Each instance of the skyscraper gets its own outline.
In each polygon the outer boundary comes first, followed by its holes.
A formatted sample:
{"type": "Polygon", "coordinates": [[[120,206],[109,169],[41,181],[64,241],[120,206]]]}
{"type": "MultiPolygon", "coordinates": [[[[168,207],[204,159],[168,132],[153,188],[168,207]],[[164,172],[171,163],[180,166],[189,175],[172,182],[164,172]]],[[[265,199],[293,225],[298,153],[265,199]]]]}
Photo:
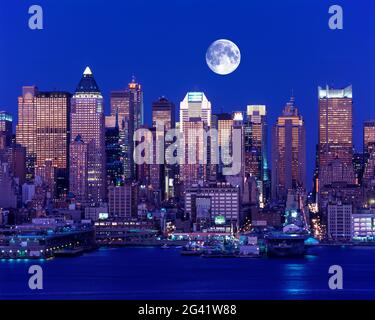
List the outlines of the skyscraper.
{"type": "Polygon", "coordinates": [[[91,205],[97,205],[105,199],[106,195],[105,144],[105,119],[103,109],[103,97],[89,67],[87,67],[84,72],[81,80],[72,99],[71,126],[71,135],[74,140],[78,135],[87,145],[87,179],[88,183],[87,202],[91,205]]]}
{"type": "Polygon", "coordinates": [[[204,133],[208,130],[211,125],[211,104],[208,100],[203,92],[188,92],[183,100],[180,104],[180,117],[179,128],[182,135],[182,151],[183,163],[180,167],[180,181],[184,186],[186,188],[198,184],[203,184],[208,181],[207,171],[208,167],[207,158],[207,141],[205,140],[204,133]]]}
{"type": "Polygon", "coordinates": [[[132,97],[133,106],[134,114],[134,129],[136,130],[141,127],[144,123],[144,111],[143,96],[142,85],[136,82],[134,76],[132,80],[128,85],[128,88],[130,93],[132,97]]]}
{"type": "Polygon", "coordinates": [[[342,89],[335,89],[328,86],[324,88],[319,87],[318,91],[319,97],[319,134],[318,157],[318,174],[317,193],[325,186],[337,182],[355,183],[355,175],[353,165],[353,136],[352,113],[353,109],[352,100],[352,85],[342,89]],[[337,173],[334,168],[342,168],[337,173]]]}
{"type": "Polygon", "coordinates": [[[373,150],[375,143],[375,120],[371,120],[373,121],[365,121],[363,131],[363,135],[364,139],[363,144],[364,150],[365,160],[368,159],[369,155],[373,150]]]}
{"type": "Polygon", "coordinates": [[[163,123],[165,130],[167,131],[175,127],[175,107],[174,103],[170,101],[166,98],[165,97],[161,97],[160,99],[152,103],[152,119],[153,127],[156,128],[157,123],[163,123]]]}
{"type": "MultiPolygon", "coordinates": [[[[158,100],[152,103],[152,118],[153,128],[157,129],[157,126],[164,126],[164,132],[160,133],[157,131],[155,132],[156,138],[155,144],[161,145],[160,142],[165,140],[165,133],[169,130],[175,128],[175,104],[164,97],[162,97],[158,100]]],[[[161,183],[162,188],[164,189],[162,194],[163,198],[168,199],[174,196],[175,192],[174,189],[174,185],[177,179],[178,169],[177,165],[170,165],[166,163],[163,165],[155,165],[151,166],[151,174],[155,176],[153,179],[156,179],[160,172],[163,172],[163,175],[161,183]]],[[[164,143],[164,151],[173,143],[168,141],[164,143]]]]}
{"type": "Polygon", "coordinates": [[[207,131],[207,125],[199,118],[190,118],[189,121],[183,123],[182,152],[183,162],[180,166],[180,181],[184,186],[185,189],[194,185],[203,185],[207,180],[207,163],[204,162],[206,158],[206,145],[204,135],[204,131],[207,131]]]}
{"type": "Polygon", "coordinates": [[[180,104],[180,127],[181,133],[183,130],[184,122],[188,122],[192,118],[196,119],[198,118],[202,120],[207,126],[211,127],[211,102],[207,98],[203,92],[188,92],[183,100],[180,104]]]}
{"type": "Polygon", "coordinates": [[[69,152],[70,130],[70,124],[69,120],[71,95],[66,92],[39,92],[36,86],[23,87],[23,95],[18,98],[18,122],[16,134],[17,143],[25,147],[27,152],[28,179],[34,178],[35,168],[44,166],[47,160],[51,160],[55,171],[57,192],[58,196],[67,191],[68,185],[69,152]]]}
{"type": "Polygon", "coordinates": [[[85,206],[88,200],[88,145],[83,141],[81,136],[77,135],[73,141],[70,146],[70,192],[74,194],[76,202],[85,206]]]}
{"type": "Polygon", "coordinates": [[[140,110],[143,110],[143,95],[140,85],[132,81],[127,89],[114,91],[111,92],[111,115],[118,117],[118,122],[123,161],[123,172],[125,180],[130,181],[136,176],[136,169],[133,158],[134,146],[133,138],[135,130],[140,127],[139,123],[143,116],[141,116],[140,110]]]}
{"type": "Polygon", "coordinates": [[[123,174],[122,151],[120,139],[120,133],[118,125],[117,117],[110,117],[106,117],[105,137],[106,151],[106,160],[107,182],[107,186],[113,185],[116,186],[123,184],[123,174]],[[110,120],[114,118],[113,121],[110,120]]]}
{"type": "Polygon", "coordinates": [[[275,200],[281,200],[285,201],[288,193],[289,189],[305,188],[306,166],[306,162],[305,127],[303,119],[295,105],[293,96],[285,107],[283,113],[279,118],[273,129],[272,160],[272,198],[275,200]]]}
{"type": "Polygon", "coordinates": [[[265,105],[247,105],[247,118],[245,124],[245,173],[256,178],[262,203],[266,203],[270,196],[270,175],[268,162],[267,149],[268,138],[267,135],[267,114],[265,105]]]}
{"type": "Polygon", "coordinates": [[[12,141],[12,130],[13,120],[12,115],[4,111],[0,111],[0,149],[2,149],[11,145],[12,141]]]}
{"type": "Polygon", "coordinates": [[[218,156],[220,161],[216,167],[217,168],[216,172],[217,174],[216,178],[220,180],[224,180],[223,173],[224,163],[229,163],[231,159],[232,144],[232,136],[233,124],[234,122],[231,113],[219,113],[221,114],[216,114],[212,116],[212,120],[211,122],[212,128],[216,129],[218,133],[217,141],[219,152],[218,156]],[[222,149],[226,147],[229,148],[226,152],[222,149]]]}

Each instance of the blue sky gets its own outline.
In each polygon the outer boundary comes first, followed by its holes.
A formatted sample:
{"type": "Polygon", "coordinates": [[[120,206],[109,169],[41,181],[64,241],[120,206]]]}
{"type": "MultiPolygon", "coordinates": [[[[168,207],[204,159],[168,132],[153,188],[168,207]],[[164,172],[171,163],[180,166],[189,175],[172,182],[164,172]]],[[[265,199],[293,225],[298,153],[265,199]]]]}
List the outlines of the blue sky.
{"type": "Polygon", "coordinates": [[[64,90],[73,92],[86,65],[90,65],[97,81],[106,99],[106,110],[109,110],[109,92],[126,86],[133,74],[143,84],[145,95],[145,107],[146,121],[150,121],[151,102],[163,94],[178,105],[188,90],[203,90],[212,102],[214,111],[245,110],[246,104],[267,104],[270,125],[274,123],[291,94],[292,88],[301,113],[305,118],[307,129],[307,151],[309,180],[312,174],[317,138],[317,86],[328,84],[341,87],[352,83],[354,92],[354,122],[355,144],[358,149],[362,149],[362,122],[375,117],[374,100],[374,63],[374,21],[371,17],[375,7],[375,2],[371,0],[267,0],[132,0],[65,0],[61,1],[45,0],[0,0],[0,108],[17,114],[17,99],[23,85],[36,85],[42,90],[64,90]],[[212,41],[223,38],[230,39],[241,49],[242,61],[240,67],[232,74],[224,77],[215,74],[206,66],[205,53],[212,41]],[[28,28],[28,8],[34,4],[42,5],[44,12],[44,30],[34,32],[28,28]],[[344,30],[333,31],[328,28],[328,8],[334,4],[342,5],[344,12],[344,30]]]}

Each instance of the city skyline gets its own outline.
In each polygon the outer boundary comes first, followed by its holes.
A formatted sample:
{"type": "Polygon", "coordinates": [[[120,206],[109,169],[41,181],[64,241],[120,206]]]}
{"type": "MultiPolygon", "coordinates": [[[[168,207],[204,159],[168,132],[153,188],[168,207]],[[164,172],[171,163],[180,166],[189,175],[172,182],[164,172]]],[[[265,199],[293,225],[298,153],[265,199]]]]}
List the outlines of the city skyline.
{"type": "MultiPolygon", "coordinates": [[[[148,5],[155,15],[171,14],[170,19],[154,21],[152,34],[147,27],[147,22],[153,20],[149,13],[137,10],[137,3],[123,4],[119,3],[112,24],[105,19],[101,25],[92,24],[91,17],[100,17],[104,10],[97,1],[91,1],[89,7],[74,1],[66,1],[65,8],[72,16],[69,23],[61,24],[59,6],[52,5],[46,1],[40,1],[46,13],[46,26],[40,33],[22,29],[23,23],[22,8],[27,9],[27,2],[22,2],[16,6],[11,3],[1,11],[0,26],[5,28],[10,23],[16,27],[3,35],[4,58],[0,64],[0,70],[7,75],[7,81],[0,79],[0,108],[16,114],[16,98],[22,85],[34,84],[46,91],[63,90],[74,92],[77,76],[85,65],[92,66],[104,96],[104,106],[107,115],[110,107],[109,91],[125,88],[133,75],[142,83],[145,93],[144,102],[146,123],[151,123],[150,115],[152,101],[163,95],[177,104],[187,91],[204,91],[212,103],[214,112],[240,110],[249,104],[265,104],[268,108],[268,121],[273,124],[292,91],[306,122],[307,145],[315,145],[318,141],[318,130],[315,124],[317,105],[316,88],[327,84],[342,88],[352,83],[354,91],[354,132],[362,132],[363,121],[375,118],[371,106],[375,100],[370,89],[374,82],[370,76],[374,66],[370,64],[370,51],[375,45],[369,40],[374,29],[370,22],[374,4],[370,1],[364,1],[363,6],[357,6],[349,1],[343,1],[347,27],[337,32],[328,29],[326,25],[328,15],[326,4],[314,1],[301,3],[291,0],[285,2],[271,1],[266,15],[261,1],[251,3],[236,1],[230,9],[233,13],[225,25],[216,24],[214,16],[222,12],[219,5],[213,10],[210,1],[200,2],[192,0],[176,4],[159,1],[148,5]],[[239,67],[233,74],[223,77],[213,74],[204,61],[205,52],[213,40],[226,37],[238,43],[243,58],[239,67]],[[202,22],[189,26],[181,26],[177,20],[185,18],[198,11],[216,26],[204,32],[202,22]],[[74,53],[56,44],[55,34],[67,35],[70,31],[77,36],[69,40],[75,48],[74,53]],[[126,42],[115,42],[118,37],[123,38],[132,33],[129,25],[137,26],[137,36],[131,45],[137,50],[129,51],[126,42]],[[109,62],[100,43],[92,38],[94,34],[99,35],[104,43],[117,43],[116,50],[109,50],[111,57],[109,62]],[[25,43],[34,51],[34,55],[25,60],[19,43],[25,43]],[[80,27],[81,23],[92,25],[92,34],[86,39],[80,27]],[[121,15],[133,9],[137,11],[137,17],[131,15],[121,23],[121,15]],[[18,43],[14,42],[11,37],[13,33],[17,35],[18,43]],[[172,50],[151,50],[162,47],[172,50]],[[178,19],[173,12],[181,12],[178,19]],[[352,46],[344,45],[349,41],[353,42],[352,46]],[[293,28],[294,24],[299,24],[301,28],[293,28]],[[192,39],[186,46],[185,39],[192,39]],[[88,44],[92,50],[84,50],[88,44]],[[167,28],[173,23],[176,28],[167,28]],[[263,17],[268,17],[265,24],[263,17]],[[47,56],[50,49],[52,54],[47,56]]],[[[315,150],[307,149],[307,185],[311,185],[315,154],[315,150]]],[[[362,134],[355,134],[355,145],[358,150],[362,148],[362,134]]]]}
{"type": "MultiPolygon", "coordinates": [[[[117,126],[124,126],[124,122],[129,123],[123,119],[132,119],[130,127],[131,132],[135,132],[135,126],[151,128],[155,125],[152,121],[143,125],[140,121],[138,125],[136,123],[136,119],[131,111],[129,115],[129,109],[132,104],[135,106],[143,102],[143,98],[138,102],[135,101],[132,93],[132,87],[134,83],[133,89],[141,85],[136,82],[134,76],[132,78],[127,87],[121,91],[120,90],[114,91],[110,91],[111,105],[109,112],[104,113],[104,102],[103,104],[105,94],[102,94],[93,76],[90,66],[86,66],[84,69],[82,79],[76,90],[76,94],[65,91],[55,91],[49,92],[44,90],[39,93],[37,86],[23,86],[24,96],[30,91],[32,96],[36,95],[36,97],[46,98],[46,105],[52,104],[50,105],[55,108],[60,105],[64,105],[64,101],[68,100],[67,110],[65,112],[65,118],[71,113],[69,102],[71,98],[74,103],[77,93],[86,91],[88,90],[87,86],[94,89],[94,93],[98,92],[100,100],[99,104],[102,111],[101,111],[105,119],[100,121],[104,123],[102,125],[105,129],[108,121],[111,125],[117,121],[117,126]],[[122,116],[120,110],[124,110],[127,109],[128,115],[124,114],[122,116]],[[93,85],[89,82],[84,83],[85,87],[81,85],[83,81],[94,81],[93,85]],[[50,102],[49,97],[56,100],[56,102],[50,102]],[[87,78],[92,78],[92,80],[88,80],[87,78]],[[120,124],[122,120],[123,124],[120,124]]],[[[249,105],[245,106],[241,109],[233,110],[229,113],[218,113],[212,110],[212,104],[206,96],[204,92],[189,92],[183,96],[185,97],[180,99],[180,108],[176,109],[174,101],[170,101],[174,106],[175,110],[174,112],[184,119],[183,123],[193,117],[193,122],[195,121],[194,116],[201,117],[208,120],[202,121],[202,130],[211,122],[211,118],[213,118],[220,123],[220,117],[227,116],[231,117],[231,115],[238,111],[241,112],[244,118],[249,117],[249,111],[252,108],[258,108],[263,106],[266,118],[266,123],[265,127],[266,133],[266,141],[265,145],[267,150],[267,158],[272,159],[273,137],[273,127],[280,122],[280,114],[278,117],[275,122],[270,122],[268,116],[268,107],[265,105],[249,105]],[[194,105],[198,106],[202,102],[203,111],[199,111],[194,105]],[[205,112],[204,110],[208,110],[207,115],[205,112]]],[[[351,101],[353,97],[353,90],[351,85],[341,88],[332,88],[327,85],[326,87],[318,86],[317,90],[318,102],[318,112],[321,105],[321,102],[324,95],[328,96],[330,91],[337,95],[343,94],[344,97],[347,92],[349,92],[351,101]]],[[[366,135],[365,132],[366,128],[370,123],[370,128],[367,128],[367,139],[369,139],[373,136],[369,130],[372,126],[374,120],[370,119],[366,119],[362,125],[361,136],[363,143],[360,147],[356,147],[353,145],[354,149],[351,158],[356,154],[360,154],[365,152],[366,135]]],[[[68,137],[69,135],[72,143],[78,138],[83,141],[86,139],[82,138],[81,128],[81,124],[79,124],[79,129],[76,135],[71,129],[67,129],[68,133],[64,134],[68,137]],[[76,137],[73,137],[74,133],[76,137]]],[[[302,185],[306,187],[306,192],[313,191],[316,187],[315,182],[316,184],[315,178],[310,180],[305,177],[301,180],[305,181],[302,185]]],[[[292,116],[292,114],[288,115],[285,115],[285,112],[289,112],[293,113],[293,110],[285,111],[288,106],[294,105],[295,96],[292,96],[284,109],[280,109],[280,113],[285,116],[292,116]]],[[[127,151],[130,160],[130,166],[128,170],[130,173],[132,165],[134,167],[134,159],[131,155],[133,151],[134,147],[126,141],[127,148],[131,146],[129,151],[127,151]]],[[[9,113],[13,121],[13,132],[15,135],[20,124],[14,121],[17,119],[13,114],[9,113]]],[[[22,119],[20,115],[23,111],[19,108],[26,104],[20,95],[18,114],[18,119],[22,119]]],[[[42,159],[37,159],[40,163],[44,158],[49,159],[53,152],[57,152],[52,149],[50,151],[42,149],[40,151],[46,152],[46,156],[42,159]]],[[[35,136],[35,142],[25,140],[25,142],[20,144],[24,146],[31,144],[36,147],[37,136],[35,136]]],[[[314,170],[310,172],[305,168],[302,170],[306,171],[301,175],[310,177],[314,175],[314,170]]],[[[354,130],[350,131],[351,142],[356,136],[356,131],[354,130]]],[[[350,115],[351,118],[347,124],[340,125],[345,129],[352,121],[352,109],[350,115]]],[[[129,132],[124,129],[120,129],[120,138],[121,136],[121,132],[128,132],[124,134],[129,139],[129,132]]],[[[305,123],[304,115],[300,111],[299,106],[298,108],[297,114],[302,116],[304,125],[305,123]]],[[[163,101],[164,98],[169,103],[168,97],[160,96],[158,101],[163,101]]],[[[23,141],[23,135],[19,129],[19,142],[23,141]]],[[[64,119],[64,113],[61,115],[57,114],[50,118],[52,119],[57,118],[62,116],[64,119]]],[[[272,161],[268,161],[268,166],[272,171],[273,165],[272,161]]],[[[309,147],[302,147],[306,150],[306,154],[308,154],[309,149],[312,149],[310,145],[309,147]]],[[[35,130],[37,121],[37,112],[35,116],[34,122],[35,130]]],[[[230,123],[228,128],[233,125],[233,120],[229,117],[230,123]]],[[[38,103],[35,99],[35,106],[41,105],[43,107],[43,103],[38,103]]],[[[32,129],[30,125],[26,126],[31,133],[32,129]]],[[[129,176],[128,180],[136,179],[136,176],[133,177],[129,176]]],[[[223,133],[219,134],[219,147],[220,145],[220,138],[223,133]]],[[[215,125],[212,122],[210,128],[214,128],[215,125]]],[[[356,109],[355,106],[351,103],[351,108],[356,109]]],[[[140,114],[144,112],[148,114],[147,110],[138,113],[140,114]]],[[[180,119],[174,119],[178,124],[180,119]]],[[[65,124],[68,128],[71,123],[65,124]]],[[[345,115],[343,115],[341,119],[345,119],[345,115]]],[[[319,128],[319,122],[315,125],[319,128]]],[[[143,95],[144,91],[140,91],[143,97],[143,95]]],[[[314,169],[316,165],[314,158],[314,169]]],[[[124,168],[124,172],[128,171],[124,167],[124,168]]],[[[6,114],[6,111],[1,111],[5,114],[6,114]]],[[[126,165],[126,161],[124,161],[124,166],[126,165]]],[[[225,127],[221,129],[225,131],[225,127]]],[[[151,105],[151,112],[153,107],[151,105]]],[[[180,131],[182,126],[180,124],[180,131]]],[[[156,103],[154,100],[153,105],[156,103]]],[[[31,123],[31,120],[27,120],[31,123]]],[[[318,143],[314,148],[318,146],[318,143]]],[[[80,120],[82,120],[81,116],[80,120]]]]}

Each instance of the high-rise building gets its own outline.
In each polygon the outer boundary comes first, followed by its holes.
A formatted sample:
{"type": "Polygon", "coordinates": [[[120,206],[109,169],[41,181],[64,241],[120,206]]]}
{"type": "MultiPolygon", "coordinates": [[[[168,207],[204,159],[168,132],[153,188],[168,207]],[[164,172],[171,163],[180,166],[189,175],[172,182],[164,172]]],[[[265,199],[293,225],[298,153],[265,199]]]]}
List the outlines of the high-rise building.
{"type": "Polygon", "coordinates": [[[262,203],[266,203],[270,196],[270,173],[267,152],[268,145],[267,129],[268,131],[267,122],[267,114],[265,105],[247,105],[247,118],[245,122],[245,174],[256,177],[262,203]]]}
{"type": "Polygon", "coordinates": [[[275,200],[286,200],[288,189],[305,188],[306,168],[306,154],[305,131],[304,121],[301,115],[299,114],[298,109],[295,105],[293,96],[285,107],[283,113],[279,118],[273,129],[272,160],[272,198],[275,200]]]}
{"type": "Polygon", "coordinates": [[[123,167],[123,171],[124,179],[128,181],[132,180],[135,176],[135,168],[133,156],[134,146],[133,136],[134,136],[135,129],[134,122],[135,124],[134,103],[134,95],[127,89],[123,90],[117,91],[111,91],[111,114],[113,117],[117,117],[119,130],[121,148],[122,148],[123,167]]]}
{"type": "Polygon", "coordinates": [[[112,185],[117,186],[123,184],[123,173],[122,150],[120,138],[120,131],[118,126],[118,122],[114,116],[115,121],[109,121],[114,117],[110,116],[106,118],[105,138],[106,150],[106,160],[107,182],[108,186],[112,185]]]}
{"type": "Polygon", "coordinates": [[[204,132],[207,132],[207,127],[204,121],[199,118],[190,118],[188,122],[183,122],[182,143],[181,149],[183,160],[183,164],[180,165],[180,181],[184,186],[186,188],[195,185],[203,185],[207,180],[207,147],[204,135],[204,132]]]}
{"type": "Polygon", "coordinates": [[[169,129],[175,128],[175,107],[174,103],[170,101],[166,98],[165,97],[161,97],[160,99],[152,103],[152,119],[153,127],[155,128],[157,127],[157,123],[159,123],[163,125],[166,131],[171,130],[169,129]]]}
{"type": "Polygon", "coordinates": [[[27,154],[27,179],[34,178],[35,168],[45,165],[46,160],[51,160],[55,171],[57,195],[61,195],[67,192],[68,186],[69,153],[70,131],[70,105],[71,95],[66,92],[39,92],[35,86],[23,87],[23,95],[18,98],[18,122],[16,135],[17,143],[25,147],[27,154]]]}
{"type": "Polygon", "coordinates": [[[143,97],[143,93],[141,84],[137,83],[135,79],[135,77],[133,77],[132,81],[128,84],[128,88],[130,93],[132,97],[134,114],[134,129],[136,130],[141,127],[144,123],[144,110],[143,97]]]}
{"type": "Polygon", "coordinates": [[[352,113],[353,109],[352,98],[352,85],[342,89],[335,89],[328,86],[324,88],[319,87],[318,91],[319,97],[319,131],[318,158],[318,182],[316,186],[318,193],[325,186],[335,182],[343,181],[349,183],[355,183],[355,175],[352,161],[353,159],[353,134],[352,113]],[[345,176],[338,172],[331,171],[339,166],[331,166],[334,161],[338,161],[342,164],[341,166],[345,172],[345,176]]]}
{"type": "Polygon", "coordinates": [[[13,120],[12,115],[4,111],[0,111],[0,149],[3,149],[10,146],[12,143],[12,134],[13,120]]]}
{"type": "Polygon", "coordinates": [[[103,97],[89,67],[87,67],[84,72],[81,80],[72,99],[71,126],[71,135],[74,140],[79,135],[86,145],[87,143],[87,197],[86,202],[92,205],[100,204],[106,197],[106,181],[105,158],[105,122],[103,102],[103,97]]]}
{"type": "Polygon", "coordinates": [[[76,202],[81,204],[86,205],[88,200],[88,146],[82,139],[80,135],[77,135],[75,139],[70,146],[70,191],[75,196],[76,202]]]}
{"type": "MultiPolygon", "coordinates": [[[[216,179],[222,180],[224,179],[223,174],[224,163],[230,163],[232,156],[232,136],[233,124],[234,122],[231,113],[221,113],[212,115],[211,128],[216,129],[218,134],[217,137],[218,155],[213,154],[213,156],[217,156],[220,161],[219,162],[216,167],[215,173],[216,175],[216,179]]],[[[212,179],[215,178],[211,176],[212,179]]]]}
{"type": "Polygon", "coordinates": [[[182,133],[183,127],[185,122],[189,122],[192,118],[196,119],[199,118],[203,123],[209,127],[211,126],[211,102],[208,100],[203,92],[188,92],[183,100],[180,104],[180,129],[182,133]]]}
{"type": "Polygon", "coordinates": [[[186,188],[197,184],[201,185],[208,181],[207,168],[208,170],[207,151],[207,142],[205,138],[205,134],[211,125],[211,104],[208,100],[203,92],[188,92],[183,100],[180,104],[180,117],[179,128],[182,135],[182,144],[181,148],[182,152],[183,162],[180,166],[180,181],[184,186],[186,188]]]}
{"type": "Polygon", "coordinates": [[[364,154],[364,158],[365,164],[368,159],[371,153],[374,151],[375,147],[375,120],[371,120],[373,121],[367,121],[364,123],[363,132],[364,141],[363,142],[364,154]]]}
{"type": "MultiPolygon", "coordinates": [[[[164,140],[164,151],[173,143],[169,141],[165,141],[165,137],[165,133],[169,130],[175,128],[175,104],[164,97],[162,97],[157,101],[152,104],[152,118],[153,128],[157,128],[159,126],[164,126],[164,132],[159,133],[158,129],[155,133],[156,137],[155,145],[156,144],[162,145],[161,144],[164,140]]],[[[178,165],[172,165],[165,163],[162,166],[156,165],[152,167],[155,172],[151,172],[155,179],[156,179],[161,169],[164,173],[162,179],[163,194],[163,198],[168,199],[174,196],[175,192],[174,187],[175,182],[177,182],[178,169],[178,165]]],[[[165,161],[165,155],[164,158],[165,161]]]]}

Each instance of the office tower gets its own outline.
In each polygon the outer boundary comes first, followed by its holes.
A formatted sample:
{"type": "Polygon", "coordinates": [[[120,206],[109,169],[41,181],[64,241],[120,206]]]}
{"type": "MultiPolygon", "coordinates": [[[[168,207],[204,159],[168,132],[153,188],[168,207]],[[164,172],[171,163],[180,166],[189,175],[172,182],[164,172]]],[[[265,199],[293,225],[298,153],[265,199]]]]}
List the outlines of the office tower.
{"type": "Polygon", "coordinates": [[[374,150],[375,144],[375,120],[371,120],[373,121],[367,121],[364,123],[363,132],[364,142],[363,140],[364,155],[364,159],[365,163],[366,163],[371,154],[374,150]]]}
{"type": "Polygon", "coordinates": [[[188,92],[183,100],[180,104],[180,117],[179,128],[182,135],[182,153],[183,163],[180,167],[180,181],[184,186],[186,188],[196,184],[200,184],[203,185],[208,179],[207,172],[208,166],[207,141],[205,135],[211,125],[211,104],[207,99],[203,92],[188,92]]]}
{"type": "Polygon", "coordinates": [[[305,188],[306,165],[305,134],[305,127],[303,119],[295,105],[293,96],[285,107],[283,113],[278,119],[276,124],[273,129],[272,158],[272,199],[279,200],[285,201],[289,189],[305,188]]]}
{"type": "Polygon", "coordinates": [[[103,97],[89,67],[87,67],[84,72],[82,78],[79,83],[75,93],[72,98],[71,127],[71,135],[73,140],[79,135],[86,145],[87,143],[87,179],[88,183],[87,198],[87,202],[91,205],[99,205],[106,197],[106,181],[105,158],[105,119],[103,109],[103,97]]]}
{"type": "Polygon", "coordinates": [[[352,161],[353,157],[353,139],[352,116],[352,85],[342,89],[335,89],[328,86],[324,88],[319,87],[318,91],[319,97],[319,134],[318,157],[318,175],[317,192],[320,192],[322,188],[335,182],[355,183],[355,175],[352,161]],[[340,171],[335,171],[336,167],[340,171]],[[336,162],[335,166],[332,162],[336,162]],[[341,163],[338,166],[337,162],[341,163]]]}
{"type": "Polygon", "coordinates": [[[142,85],[136,82],[134,76],[132,80],[128,85],[128,88],[130,93],[132,97],[134,114],[134,129],[136,130],[141,127],[144,123],[144,111],[143,96],[142,85]]]}
{"type": "Polygon", "coordinates": [[[243,112],[233,112],[232,117],[233,122],[232,129],[230,135],[230,153],[231,155],[230,164],[223,166],[227,169],[231,169],[228,172],[224,173],[226,181],[230,183],[234,186],[238,186],[240,189],[241,200],[243,195],[245,175],[245,162],[244,133],[244,129],[243,112]]]}
{"type": "Polygon", "coordinates": [[[88,145],[83,141],[81,136],[77,135],[73,141],[70,146],[70,179],[69,177],[70,185],[70,191],[74,196],[77,203],[84,205],[86,205],[88,201],[88,145]]]}
{"type": "MultiPolygon", "coordinates": [[[[164,132],[160,133],[156,130],[156,141],[154,141],[160,145],[160,143],[165,140],[165,133],[169,130],[175,128],[175,104],[164,97],[162,97],[157,101],[153,102],[152,107],[152,118],[153,128],[157,128],[157,126],[164,126],[164,132]]],[[[175,195],[175,190],[174,185],[177,181],[178,169],[178,165],[170,165],[166,163],[161,168],[164,172],[162,179],[163,194],[163,198],[169,199],[175,195]]],[[[172,142],[164,142],[164,150],[171,146],[172,142]]],[[[158,168],[153,168],[156,170],[158,168]]],[[[164,158],[165,161],[165,155],[164,158]]]]}
{"type": "Polygon", "coordinates": [[[199,118],[190,118],[188,122],[183,122],[182,141],[181,149],[183,162],[180,166],[180,181],[184,186],[184,188],[190,187],[194,185],[203,185],[207,180],[207,146],[203,132],[207,132],[207,127],[204,121],[199,118]]]}
{"type": "Polygon", "coordinates": [[[124,179],[128,181],[133,179],[135,176],[135,168],[133,156],[134,147],[134,143],[133,138],[135,130],[134,123],[134,101],[133,103],[134,96],[127,88],[126,90],[114,91],[111,92],[111,115],[117,117],[118,121],[120,140],[122,150],[123,158],[123,171],[124,179]]]}
{"type": "Polygon", "coordinates": [[[265,105],[247,105],[247,118],[245,122],[245,173],[256,178],[260,194],[260,199],[264,205],[270,197],[270,172],[268,162],[267,150],[268,146],[267,127],[267,114],[265,105]]]}
{"type": "Polygon", "coordinates": [[[167,131],[173,128],[175,128],[175,107],[174,103],[170,101],[166,98],[165,97],[161,97],[160,99],[152,103],[152,120],[153,126],[155,129],[158,122],[164,125],[165,131],[167,131]]]}
{"type": "Polygon", "coordinates": [[[0,149],[3,149],[10,146],[12,143],[12,132],[13,120],[12,115],[4,111],[0,111],[0,149]]]}
{"type": "Polygon", "coordinates": [[[108,116],[110,117],[106,117],[105,140],[106,150],[106,160],[107,182],[107,186],[113,185],[117,186],[123,184],[123,171],[122,154],[122,150],[120,138],[120,133],[116,117],[108,116]],[[114,120],[111,118],[115,118],[114,120]]]}
{"type": "Polygon", "coordinates": [[[70,130],[70,124],[69,119],[71,94],[64,92],[39,92],[36,86],[24,86],[22,96],[18,98],[18,122],[16,134],[17,143],[25,147],[27,154],[27,178],[30,179],[34,178],[35,168],[40,166],[44,166],[46,160],[52,160],[52,164],[55,169],[56,183],[56,194],[59,196],[67,192],[68,184],[69,152],[70,130]]]}
{"type": "Polygon", "coordinates": [[[208,100],[203,92],[188,92],[183,100],[180,104],[180,129],[182,133],[184,124],[184,123],[190,121],[191,118],[197,119],[198,118],[202,120],[209,128],[211,125],[211,102],[208,100]]]}
{"type": "Polygon", "coordinates": [[[232,146],[232,141],[233,119],[231,113],[221,113],[212,115],[211,128],[216,129],[218,134],[217,137],[218,155],[214,154],[211,156],[216,156],[219,160],[213,175],[210,176],[212,180],[215,178],[219,180],[224,180],[223,174],[223,170],[225,166],[224,163],[230,163],[231,158],[232,146]]]}

